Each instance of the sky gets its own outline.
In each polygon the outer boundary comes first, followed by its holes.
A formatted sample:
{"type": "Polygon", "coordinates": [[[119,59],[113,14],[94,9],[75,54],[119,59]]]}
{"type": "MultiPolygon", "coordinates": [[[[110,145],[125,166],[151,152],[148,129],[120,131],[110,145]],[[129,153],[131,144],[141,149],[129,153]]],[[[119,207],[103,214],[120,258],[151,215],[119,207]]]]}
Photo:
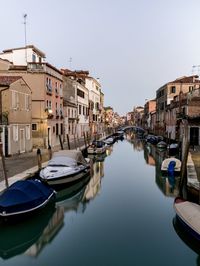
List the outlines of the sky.
{"type": "Polygon", "coordinates": [[[46,54],[46,61],[58,68],[68,68],[72,70],[89,70],[91,76],[100,80],[105,100],[105,106],[112,106],[120,115],[124,115],[137,106],[144,106],[145,102],[156,97],[156,90],[166,83],[182,76],[199,74],[200,56],[200,0],[93,0],[36,0],[32,1],[24,0],[1,0],[0,33],[0,53],[5,49],[21,47],[25,46],[25,31],[23,14],[27,14],[26,27],[27,44],[34,45],[46,54]]]}

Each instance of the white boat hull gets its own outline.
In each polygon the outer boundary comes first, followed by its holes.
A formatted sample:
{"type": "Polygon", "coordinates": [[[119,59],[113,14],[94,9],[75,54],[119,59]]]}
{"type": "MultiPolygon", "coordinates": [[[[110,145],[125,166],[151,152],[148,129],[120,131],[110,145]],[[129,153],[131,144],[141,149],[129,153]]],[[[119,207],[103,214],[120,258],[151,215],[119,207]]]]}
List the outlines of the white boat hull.
{"type": "Polygon", "coordinates": [[[189,232],[195,237],[199,239],[200,239],[200,205],[192,202],[182,200],[178,198],[176,198],[174,204],[174,208],[178,217],[180,220],[184,225],[189,232]]]}

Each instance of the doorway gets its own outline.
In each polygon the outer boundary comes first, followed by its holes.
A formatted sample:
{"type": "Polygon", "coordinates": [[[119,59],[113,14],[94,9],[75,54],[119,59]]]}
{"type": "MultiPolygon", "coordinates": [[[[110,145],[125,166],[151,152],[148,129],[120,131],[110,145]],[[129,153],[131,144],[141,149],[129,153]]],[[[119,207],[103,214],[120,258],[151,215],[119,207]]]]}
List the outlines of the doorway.
{"type": "Polygon", "coordinates": [[[20,153],[26,152],[25,151],[25,130],[24,129],[20,129],[20,153]]]}
{"type": "Polygon", "coordinates": [[[199,128],[197,127],[191,127],[190,130],[190,145],[199,145],[199,128]]]}

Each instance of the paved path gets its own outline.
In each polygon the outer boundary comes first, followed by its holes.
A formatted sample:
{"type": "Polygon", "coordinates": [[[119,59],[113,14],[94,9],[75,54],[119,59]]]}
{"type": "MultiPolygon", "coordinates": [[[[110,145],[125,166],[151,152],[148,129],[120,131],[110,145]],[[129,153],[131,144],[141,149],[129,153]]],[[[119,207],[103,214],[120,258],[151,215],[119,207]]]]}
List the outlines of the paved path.
{"type": "MultiPolygon", "coordinates": [[[[37,173],[39,168],[38,169],[37,149],[34,149],[32,152],[24,153],[5,158],[6,174],[7,172],[9,186],[10,185],[18,180],[25,179],[32,176],[36,173],[37,173]]],[[[0,192],[4,190],[6,188],[2,164],[2,160],[0,160],[0,192]]],[[[47,163],[49,159],[49,153],[48,149],[41,149],[42,161],[42,167],[46,166],[47,163]]],[[[72,141],[70,144],[70,148],[73,149],[77,148],[78,149],[83,150],[85,147],[84,141],[82,138],[80,141],[79,139],[80,148],[76,147],[74,143],[72,141]]],[[[61,150],[61,146],[57,146],[52,149],[52,153],[56,151],[61,150]]],[[[64,143],[63,147],[64,149],[68,149],[68,147],[66,143],[64,143]]]]}

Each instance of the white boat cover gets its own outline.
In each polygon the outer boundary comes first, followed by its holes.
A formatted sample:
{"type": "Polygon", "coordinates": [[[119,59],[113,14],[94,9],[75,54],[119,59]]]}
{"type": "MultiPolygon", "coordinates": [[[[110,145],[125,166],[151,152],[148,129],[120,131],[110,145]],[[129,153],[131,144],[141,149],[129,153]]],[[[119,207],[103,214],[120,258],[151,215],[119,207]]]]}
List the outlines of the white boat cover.
{"type": "Polygon", "coordinates": [[[176,164],[174,170],[176,171],[180,171],[181,169],[181,161],[179,159],[172,157],[166,159],[162,162],[161,169],[163,171],[167,171],[169,163],[172,161],[175,161],[176,164]]]}
{"type": "Polygon", "coordinates": [[[53,155],[52,159],[48,162],[48,166],[54,166],[58,165],[65,166],[73,166],[73,167],[77,165],[78,164],[86,165],[87,163],[87,162],[83,156],[81,152],[82,151],[72,150],[60,150],[62,151],[54,152],[53,155]]]}
{"type": "Polygon", "coordinates": [[[183,202],[174,204],[174,207],[178,216],[190,227],[196,232],[199,234],[200,234],[200,205],[197,204],[192,202],[186,201],[183,202]]]}

